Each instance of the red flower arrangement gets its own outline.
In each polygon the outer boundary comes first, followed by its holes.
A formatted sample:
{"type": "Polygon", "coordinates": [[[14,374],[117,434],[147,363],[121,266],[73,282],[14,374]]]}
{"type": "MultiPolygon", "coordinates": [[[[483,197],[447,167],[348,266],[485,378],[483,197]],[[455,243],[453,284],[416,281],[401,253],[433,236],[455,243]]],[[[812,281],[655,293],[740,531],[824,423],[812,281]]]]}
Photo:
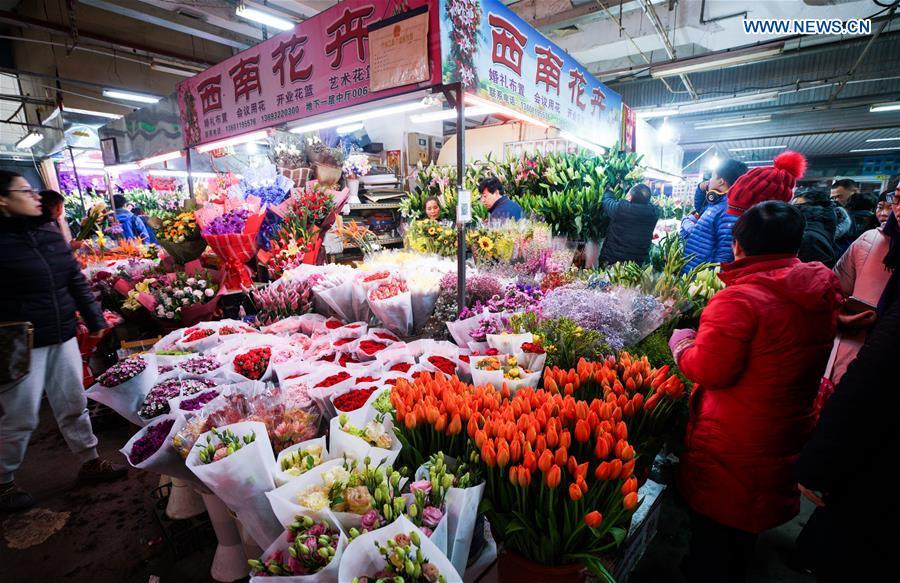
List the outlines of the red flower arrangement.
{"type": "Polygon", "coordinates": [[[369,300],[384,300],[392,298],[408,290],[404,281],[396,279],[394,279],[376,287],[369,292],[369,300]]]}
{"type": "Polygon", "coordinates": [[[333,343],[335,347],[336,346],[342,346],[351,342],[355,340],[354,338],[341,338],[333,343]]]}
{"type": "Polygon", "coordinates": [[[215,331],[211,329],[196,329],[184,338],[184,342],[192,342],[206,338],[207,338],[213,335],[215,331]]]}
{"type": "Polygon", "coordinates": [[[456,374],[456,364],[446,357],[438,355],[431,355],[427,360],[442,372],[451,376],[456,374]]]}
{"type": "Polygon", "coordinates": [[[382,332],[375,332],[375,336],[376,336],[381,339],[393,342],[398,342],[399,340],[398,338],[388,333],[382,332]]]}
{"type": "Polygon", "coordinates": [[[386,348],[387,344],[371,340],[364,340],[360,342],[359,347],[362,352],[370,356],[386,348]]]}
{"type": "Polygon", "coordinates": [[[357,364],[360,362],[348,354],[342,354],[338,360],[339,365],[345,368],[348,363],[357,364]]]}
{"type": "Polygon", "coordinates": [[[335,361],[336,355],[333,353],[328,355],[320,357],[317,361],[322,362],[329,362],[333,363],[335,361]]]}
{"type": "Polygon", "coordinates": [[[369,376],[363,376],[365,377],[360,377],[356,379],[356,382],[360,384],[365,383],[370,383],[374,382],[378,380],[378,378],[369,376]]]}
{"type": "Polygon", "coordinates": [[[359,389],[352,390],[334,399],[333,403],[338,410],[347,412],[356,410],[363,406],[376,388],[372,387],[373,388],[359,389]]]}
{"type": "Polygon", "coordinates": [[[398,372],[407,373],[413,365],[412,363],[400,362],[402,363],[397,363],[393,365],[390,369],[391,372],[398,372]]]}
{"type": "Polygon", "coordinates": [[[326,321],[325,326],[327,329],[332,330],[339,328],[343,325],[340,321],[332,318],[326,321]]]}
{"type": "Polygon", "coordinates": [[[236,372],[251,380],[258,380],[266,373],[271,355],[271,347],[261,347],[252,349],[246,353],[238,355],[234,359],[234,367],[236,372]]]}
{"type": "Polygon", "coordinates": [[[538,343],[530,342],[526,342],[521,345],[521,350],[526,353],[539,354],[543,354],[547,351],[538,343]]]}
{"type": "Polygon", "coordinates": [[[237,328],[230,326],[224,326],[218,329],[219,335],[222,336],[244,333],[249,332],[246,330],[237,328]]]}
{"type": "Polygon", "coordinates": [[[379,280],[387,278],[390,276],[390,272],[386,271],[382,271],[380,272],[376,272],[363,278],[363,282],[368,283],[379,280]]]}
{"type": "Polygon", "coordinates": [[[348,379],[352,376],[346,372],[342,371],[324,379],[314,386],[317,388],[327,388],[331,387],[348,379]]]}

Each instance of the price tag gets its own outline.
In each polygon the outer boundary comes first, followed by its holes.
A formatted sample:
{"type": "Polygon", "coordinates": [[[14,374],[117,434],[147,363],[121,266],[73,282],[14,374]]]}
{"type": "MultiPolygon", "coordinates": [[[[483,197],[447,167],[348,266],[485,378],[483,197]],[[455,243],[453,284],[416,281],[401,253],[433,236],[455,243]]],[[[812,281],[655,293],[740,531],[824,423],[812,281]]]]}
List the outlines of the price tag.
{"type": "Polygon", "coordinates": [[[457,200],[457,223],[465,224],[472,221],[471,192],[465,189],[458,189],[457,192],[458,199],[457,200]]]}

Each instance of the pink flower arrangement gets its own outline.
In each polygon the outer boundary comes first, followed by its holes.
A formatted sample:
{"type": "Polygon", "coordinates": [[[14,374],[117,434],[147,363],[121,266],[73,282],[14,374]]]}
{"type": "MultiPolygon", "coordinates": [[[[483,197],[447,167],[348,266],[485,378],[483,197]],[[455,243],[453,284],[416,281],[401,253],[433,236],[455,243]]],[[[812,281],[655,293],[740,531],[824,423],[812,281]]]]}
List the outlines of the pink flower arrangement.
{"type": "Polygon", "coordinates": [[[405,282],[402,280],[394,278],[385,283],[383,283],[372,289],[369,294],[369,299],[373,301],[390,299],[404,292],[408,291],[405,282]]]}

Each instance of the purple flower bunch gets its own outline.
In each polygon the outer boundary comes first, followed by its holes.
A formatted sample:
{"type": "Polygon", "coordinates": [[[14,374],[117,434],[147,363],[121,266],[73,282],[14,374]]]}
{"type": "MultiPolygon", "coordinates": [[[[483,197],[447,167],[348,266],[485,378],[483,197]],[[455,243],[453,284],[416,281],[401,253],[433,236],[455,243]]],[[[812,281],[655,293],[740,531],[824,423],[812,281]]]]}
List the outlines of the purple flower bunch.
{"type": "Polygon", "coordinates": [[[223,366],[222,362],[212,356],[197,356],[180,363],[177,366],[184,371],[190,374],[200,375],[209,373],[223,366]]]}
{"type": "Polygon", "coordinates": [[[147,428],[145,434],[133,443],[132,448],[128,456],[131,464],[136,465],[147,459],[159,450],[163,445],[174,424],[174,419],[168,419],[160,422],[147,428]]]}
{"type": "Polygon", "coordinates": [[[488,309],[492,312],[511,312],[526,311],[540,313],[541,305],[543,298],[543,293],[539,286],[535,286],[521,283],[511,283],[507,287],[503,295],[496,295],[489,300],[487,304],[488,309]]]}
{"type": "MultiPolygon", "coordinates": [[[[468,305],[473,306],[477,302],[485,303],[496,295],[501,295],[504,290],[500,282],[496,277],[489,275],[474,275],[466,278],[466,299],[468,305]]],[[[440,286],[442,290],[441,295],[452,298],[455,301],[457,290],[457,277],[456,273],[449,273],[440,280],[440,286]]]]}
{"type": "Polygon", "coordinates": [[[137,355],[128,358],[117,363],[108,369],[96,379],[101,386],[109,388],[117,386],[141,374],[147,368],[147,363],[141,356],[137,355]]]}
{"type": "Polygon", "coordinates": [[[214,235],[237,234],[243,233],[245,227],[248,219],[252,213],[247,209],[239,208],[223,213],[211,221],[203,232],[204,235],[214,235]]]}
{"type": "Polygon", "coordinates": [[[617,296],[601,290],[587,288],[583,285],[577,284],[556,288],[547,293],[542,304],[542,316],[547,319],[566,317],[573,321],[579,326],[599,331],[605,335],[608,344],[615,352],[635,342],[639,335],[633,324],[633,317],[630,303],[621,302],[617,296]]]}
{"type": "Polygon", "coordinates": [[[201,409],[206,404],[214,399],[219,395],[218,391],[213,390],[202,393],[190,399],[183,400],[179,405],[179,409],[183,411],[195,411],[201,409]]]}
{"type": "Polygon", "coordinates": [[[193,395],[203,390],[216,386],[216,382],[208,379],[171,379],[156,384],[150,391],[144,401],[138,413],[139,416],[145,419],[151,419],[170,412],[168,400],[176,397],[193,395]]]}
{"type": "Polygon", "coordinates": [[[478,320],[478,326],[469,332],[470,337],[477,342],[485,342],[487,334],[497,334],[506,331],[508,324],[508,320],[504,317],[493,314],[489,314],[478,320]]]}

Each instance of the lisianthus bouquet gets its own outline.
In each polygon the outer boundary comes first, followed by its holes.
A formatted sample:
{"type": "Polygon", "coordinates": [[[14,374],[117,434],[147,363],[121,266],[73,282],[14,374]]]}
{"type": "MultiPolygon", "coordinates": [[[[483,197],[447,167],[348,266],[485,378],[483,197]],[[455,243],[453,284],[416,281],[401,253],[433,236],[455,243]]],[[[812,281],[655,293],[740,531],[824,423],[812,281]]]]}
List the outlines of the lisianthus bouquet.
{"type": "Polygon", "coordinates": [[[420,253],[431,253],[446,257],[452,256],[456,254],[457,241],[456,232],[451,228],[431,219],[423,219],[412,222],[406,236],[409,248],[420,253]]]}
{"type": "MultiPolygon", "coordinates": [[[[442,452],[431,456],[425,469],[427,474],[423,478],[409,484],[409,491],[412,496],[412,500],[407,512],[412,522],[421,529],[430,538],[446,515],[445,499],[450,489],[455,483],[455,476],[449,471],[442,452]]],[[[446,538],[446,530],[442,536],[446,538]]],[[[443,543],[446,548],[446,539],[443,543]]]]}
{"type": "Polygon", "coordinates": [[[312,307],[312,289],[306,280],[295,279],[287,281],[280,280],[263,287],[255,288],[251,293],[251,297],[257,308],[257,321],[263,325],[268,325],[291,316],[304,314],[310,311],[312,307]]]}
{"type": "Polygon", "coordinates": [[[396,522],[380,530],[362,535],[349,544],[340,567],[339,580],[354,583],[377,583],[381,581],[402,581],[412,583],[434,583],[461,582],[462,579],[441,551],[417,527],[404,517],[400,517],[396,522]]]}
{"type": "Polygon", "coordinates": [[[293,477],[297,477],[322,464],[323,460],[324,448],[322,444],[317,444],[290,451],[285,450],[284,455],[279,455],[279,465],[280,471],[289,476],[293,477]]]}
{"type": "Polygon", "coordinates": [[[248,560],[252,577],[264,577],[273,576],[278,577],[307,576],[322,572],[327,569],[337,576],[337,567],[340,562],[341,551],[346,545],[345,535],[334,525],[322,520],[315,520],[307,515],[299,515],[288,525],[285,534],[269,548],[260,560],[248,560]]]}
{"type": "Polygon", "coordinates": [[[351,423],[346,413],[341,413],[338,417],[339,422],[337,427],[343,432],[361,439],[370,445],[376,447],[383,449],[390,449],[394,443],[394,439],[385,427],[383,423],[375,419],[370,420],[362,427],[358,427],[351,423]]]}
{"type": "Polygon", "coordinates": [[[244,264],[252,258],[257,252],[256,238],[265,216],[265,208],[257,197],[250,197],[245,200],[230,198],[225,200],[223,204],[208,205],[194,212],[204,238],[216,254],[223,259],[226,276],[223,286],[233,290],[249,287],[251,282],[249,269],[244,264]]]}
{"type": "Polygon", "coordinates": [[[207,437],[206,444],[198,444],[194,446],[200,449],[198,456],[201,463],[208,464],[219,461],[225,458],[239,450],[245,445],[252,443],[256,439],[255,431],[241,437],[236,436],[230,429],[219,431],[215,428],[210,431],[218,440],[214,445],[211,436],[207,437]]]}

